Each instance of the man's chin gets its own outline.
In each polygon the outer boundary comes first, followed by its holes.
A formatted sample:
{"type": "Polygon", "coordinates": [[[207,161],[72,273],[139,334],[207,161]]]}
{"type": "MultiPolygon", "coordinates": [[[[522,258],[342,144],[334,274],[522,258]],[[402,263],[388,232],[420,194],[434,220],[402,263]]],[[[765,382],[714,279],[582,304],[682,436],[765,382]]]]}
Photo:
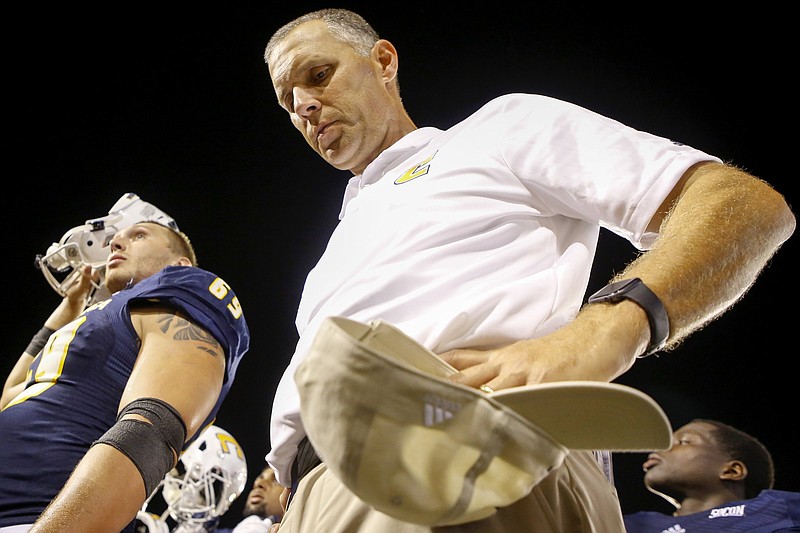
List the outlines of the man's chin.
{"type": "Polygon", "coordinates": [[[321,154],[323,159],[329,164],[335,168],[339,170],[347,170],[346,163],[339,161],[339,158],[335,157],[337,153],[325,152],[321,154]]]}
{"type": "Polygon", "coordinates": [[[322,158],[330,165],[339,170],[348,170],[352,168],[352,154],[344,154],[340,148],[340,143],[336,142],[327,148],[319,152],[322,158]]]}

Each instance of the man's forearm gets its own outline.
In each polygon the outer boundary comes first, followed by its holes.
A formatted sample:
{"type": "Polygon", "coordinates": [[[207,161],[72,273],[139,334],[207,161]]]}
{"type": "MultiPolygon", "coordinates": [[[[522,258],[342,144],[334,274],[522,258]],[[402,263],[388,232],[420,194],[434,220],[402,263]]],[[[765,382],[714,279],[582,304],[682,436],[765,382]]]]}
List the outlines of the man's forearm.
{"type": "Polygon", "coordinates": [[[660,236],[652,249],[632,262],[616,279],[639,277],[657,294],[667,308],[671,329],[668,347],[672,346],[723,313],[746,293],[770,259],[795,230],[795,218],[782,196],[764,182],[732,167],[714,164],[698,167],[662,226],[660,236]]]}

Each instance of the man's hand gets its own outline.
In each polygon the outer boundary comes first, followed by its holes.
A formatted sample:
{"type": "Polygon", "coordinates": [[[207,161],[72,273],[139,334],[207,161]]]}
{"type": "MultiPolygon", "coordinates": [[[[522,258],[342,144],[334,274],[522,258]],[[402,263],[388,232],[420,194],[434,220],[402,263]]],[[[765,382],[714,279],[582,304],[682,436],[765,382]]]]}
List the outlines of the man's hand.
{"type": "Polygon", "coordinates": [[[477,388],[484,384],[495,390],[547,382],[580,380],[610,382],[631,368],[637,354],[643,351],[649,341],[649,325],[645,314],[634,302],[621,302],[613,305],[595,304],[585,306],[575,319],[554,332],[538,338],[518,341],[508,345],[488,350],[457,349],[438,355],[461,372],[449,378],[454,382],[477,388]]]}

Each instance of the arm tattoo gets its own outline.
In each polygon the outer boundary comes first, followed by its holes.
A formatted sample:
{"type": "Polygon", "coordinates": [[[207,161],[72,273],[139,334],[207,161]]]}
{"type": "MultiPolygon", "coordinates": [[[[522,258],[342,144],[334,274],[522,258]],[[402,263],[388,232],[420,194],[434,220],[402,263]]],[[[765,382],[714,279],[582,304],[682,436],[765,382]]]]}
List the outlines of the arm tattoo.
{"type": "Polygon", "coordinates": [[[158,317],[159,326],[162,332],[166,334],[171,330],[173,339],[180,340],[198,341],[201,344],[196,347],[207,352],[215,357],[220,356],[220,345],[215,338],[206,331],[190,321],[177,314],[163,314],[158,317]]]}

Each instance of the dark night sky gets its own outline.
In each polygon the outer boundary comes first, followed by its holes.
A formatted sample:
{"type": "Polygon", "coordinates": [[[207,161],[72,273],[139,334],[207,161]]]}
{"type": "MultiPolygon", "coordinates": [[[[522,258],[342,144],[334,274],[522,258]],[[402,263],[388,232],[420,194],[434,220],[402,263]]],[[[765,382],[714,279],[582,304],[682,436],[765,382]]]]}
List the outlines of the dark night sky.
{"type": "MultiPolygon", "coordinates": [[[[273,390],[296,342],[294,316],[305,275],[317,260],[335,223],[347,174],[334,170],[308,149],[276,102],[261,54],[271,32],[288,19],[326,4],[290,3],[271,9],[266,2],[244,2],[235,7],[180,8],[141,2],[93,8],[61,4],[46,8],[30,4],[6,9],[4,93],[6,130],[4,226],[7,246],[4,255],[12,267],[6,324],[9,346],[0,369],[4,374],[59,300],[32,262],[67,230],[104,214],[124,192],[134,192],[169,213],[193,239],[202,267],[220,274],[238,293],[251,328],[251,349],[217,421],[243,444],[250,468],[249,484],[261,469],[269,441],[267,425],[273,390]]],[[[565,3],[518,8],[493,1],[492,7],[450,9],[433,2],[397,4],[345,2],[335,5],[357,9],[400,51],[400,91],[416,125],[450,126],[493,97],[510,92],[540,93],[569,100],[631,125],[711,152],[768,180],[796,204],[787,130],[781,123],[795,114],[795,88],[785,80],[793,30],[785,13],[754,9],[700,15],[693,6],[672,3],[643,11],[565,3]]],[[[775,454],[778,489],[800,491],[800,470],[794,460],[798,448],[796,350],[791,347],[798,290],[789,275],[798,240],[794,236],[772,261],[745,299],[673,352],[641,361],[619,381],[643,390],[658,400],[676,428],[694,417],[722,419],[759,437],[775,454]]],[[[624,511],[670,508],[645,490],[641,482],[642,454],[617,455],[617,483],[624,511]]],[[[627,243],[604,234],[590,289],[597,288],[634,256],[627,243]]],[[[245,499],[239,498],[225,520],[235,523],[245,499]]]]}

